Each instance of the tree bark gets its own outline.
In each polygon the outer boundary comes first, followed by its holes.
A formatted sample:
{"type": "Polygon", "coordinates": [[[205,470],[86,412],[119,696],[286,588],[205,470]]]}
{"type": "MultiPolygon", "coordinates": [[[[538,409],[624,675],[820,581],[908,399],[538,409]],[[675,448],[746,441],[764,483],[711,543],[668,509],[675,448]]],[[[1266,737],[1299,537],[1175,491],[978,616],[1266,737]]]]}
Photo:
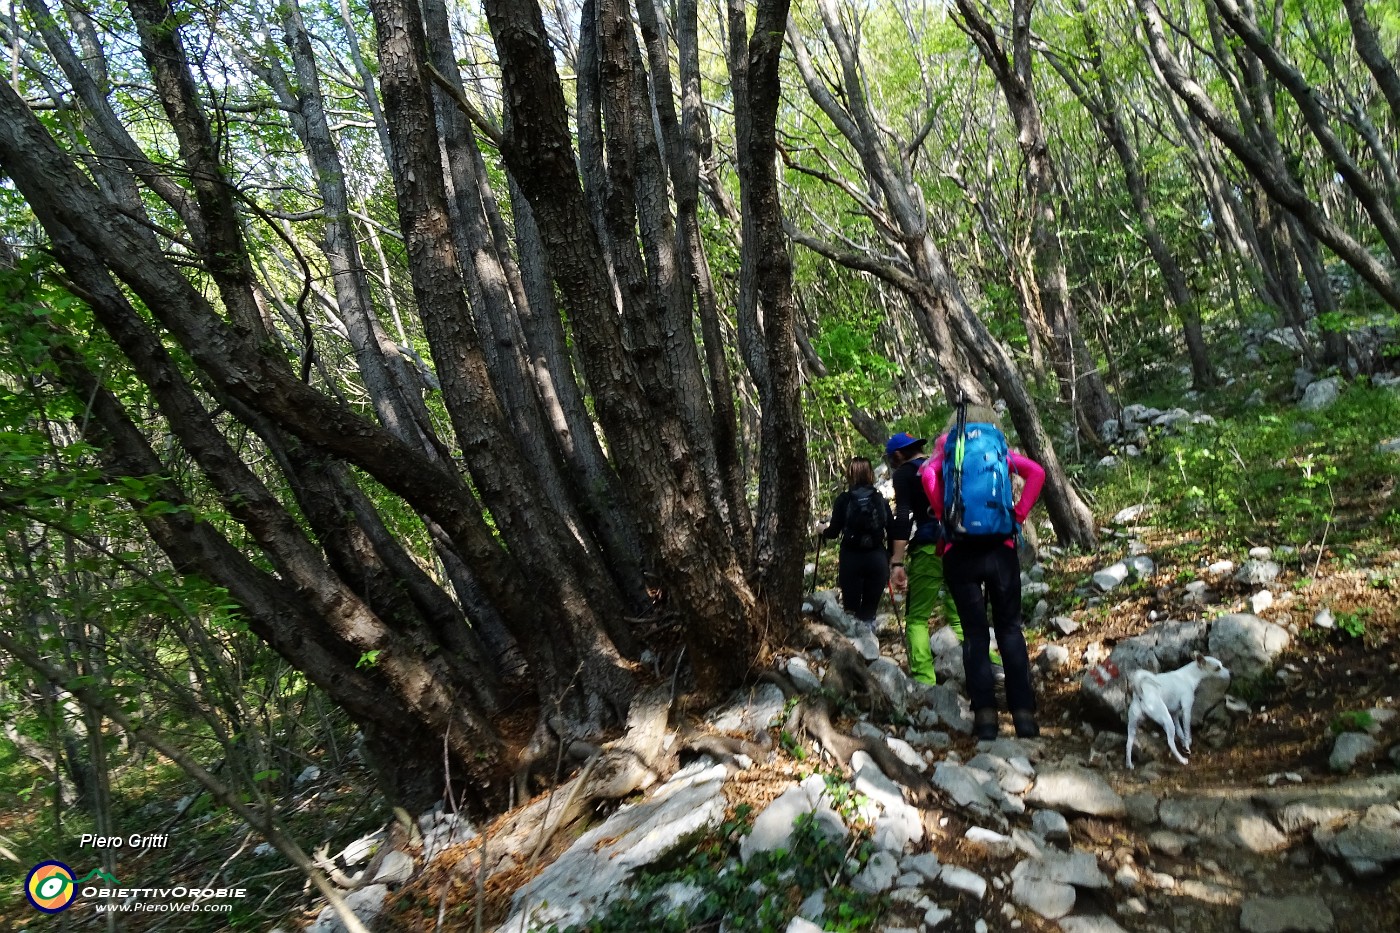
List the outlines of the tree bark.
{"type": "Polygon", "coordinates": [[[790,0],[759,0],[752,36],[747,36],[745,8],[741,0],[729,0],[730,53],[729,62],[735,107],[736,148],[744,232],[741,267],[753,268],[757,302],[762,311],[761,340],[766,362],[766,379],[757,379],[763,416],[761,440],[760,495],[753,564],[756,589],[784,624],[792,622],[801,596],[808,512],[810,505],[806,431],[801,412],[799,385],[800,367],[796,343],[796,304],[793,296],[789,247],[784,232],[778,186],[777,113],[780,96],[779,65],[790,0]]]}
{"type": "Polygon", "coordinates": [[[393,169],[399,214],[419,315],[433,350],[448,412],[469,471],[501,535],[539,591],[537,596],[556,611],[548,613],[547,632],[560,647],[567,644],[583,671],[576,676],[573,665],[538,672],[554,681],[547,694],[553,703],[563,703],[575,683],[587,694],[603,697],[620,717],[633,689],[615,644],[604,634],[616,627],[622,632],[623,605],[600,562],[570,533],[561,533],[560,521],[545,521],[540,510],[554,501],[539,477],[512,465],[531,464],[509,424],[462,288],[456,248],[451,235],[429,73],[422,57],[426,43],[417,5],[405,0],[375,0],[371,5],[378,35],[381,90],[393,148],[393,169]]]}
{"type": "MultiPolygon", "coordinates": [[[[738,448],[738,414],[736,410],[734,382],[721,325],[719,307],[699,225],[700,164],[707,157],[710,142],[699,60],[697,0],[679,0],[676,6],[675,27],[678,72],[681,83],[681,118],[675,141],[669,147],[677,217],[677,252],[683,264],[683,272],[691,281],[697,314],[700,322],[713,416],[712,432],[716,461],[735,548],[742,557],[752,553],[753,519],[747,496],[745,476],[738,448]]],[[[656,52],[653,73],[664,74],[664,55],[656,52]]],[[[657,87],[656,97],[670,99],[669,84],[657,87]]],[[[652,8],[653,0],[638,0],[639,10],[652,8]]],[[[651,16],[640,15],[644,26],[651,16]]]]}
{"type": "Polygon", "coordinates": [[[688,436],[669,410],[652,406],[637,368],[626,351],[608,265],[580,184],[562,92],[539,8],[532,0],[491,0],[484,4],[500,60],[511,134],[502,140],[504,159],[532,208],[559,292],[564,300],[603,429],[648,548],[658,557],[664,578],[680,610],[690,618],[686,627],[688,652],[703,691],[735,686],[745,673],[735,658],[753,658],[758,641],[753,595],[740,569],[727,531],[710,508],[705,481],[688,452],[688,436]]]}

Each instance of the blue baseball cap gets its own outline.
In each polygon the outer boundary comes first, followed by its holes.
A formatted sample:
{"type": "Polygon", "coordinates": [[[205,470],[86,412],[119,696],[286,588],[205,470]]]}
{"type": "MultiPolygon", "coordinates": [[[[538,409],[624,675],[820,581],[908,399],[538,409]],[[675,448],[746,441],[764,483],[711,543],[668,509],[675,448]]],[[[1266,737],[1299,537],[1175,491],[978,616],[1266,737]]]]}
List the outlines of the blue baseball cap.
{"type": "Polygon", "coordinates": [[[916,445],[924,445],[927,439],[916,438],[909,434],[904,432],[900,432],[890,437],[885,446],[885,452],[886,456],[890,455],[899,450],[916,445]]]}

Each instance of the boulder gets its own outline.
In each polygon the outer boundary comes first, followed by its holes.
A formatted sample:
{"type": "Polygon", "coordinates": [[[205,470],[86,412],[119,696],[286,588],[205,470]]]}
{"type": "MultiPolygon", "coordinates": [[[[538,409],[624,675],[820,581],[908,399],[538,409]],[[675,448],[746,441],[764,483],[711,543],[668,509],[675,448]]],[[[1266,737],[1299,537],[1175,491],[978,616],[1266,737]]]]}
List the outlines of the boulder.
{"type": "Polygon", "coordinates": [[[638,872],[722,823],[727,805],[721,789],[727,772],[723,766],[695,763],[681,770],[643,802],[624,807],[574,841],[568,850],[512,896],[511,915],[498,929],[504,933],[522,933],[526,930],[557,924],[562,928],[596,915],[611,899],[629,891],[628,881],[638,872]]]}
{"type": "Polygon", "coordinates": [[[1034,812],[1032,819],[1032,830],[1049,842],[1060,842],[1067,843],[1070,838],[1069,826],[1066,818],[1055,810],[1041,809],[1034,812]]]}
{"type": "Polygon", "coordinates": [[[991,776],[985,772],[962,765],[946,761],[935,765],[932,784],[945,793],[954,805],[969,812],[975,817],[994,822],[999,826],[1004,823],[997,806],[984,788],[984,784],[991,783],[991,776]]]}
{"type": "Polygon", "coordinates": [[[1100,914],[1093,915],[1081,915],[1065,917],[1059,920],[1059,926],[1062,933],[1126,933],[1123,928],[1108,916],[1100,914]]]}
{"type": "Polygon", "coordinates": [[[799,692],[806,694],[817,693],[821,688],[820,680],[811,669],[806,659],[801,657],[793,657],[786,662],[785,669],[788,677],[799,692]]]}
{"type": "Polygon", "coordinates": [[[1158,809],[1160,821],[1166,829],[1188,835],[1211,840],[1218,844],[1259,853],[1271,853],[1286,847],[1288,841],[1267,814],[1261,812],[1248,802],[1224,798],[1168,798],[1161,802],[1158,809]]]}
{"type": "Polygon", "coordinates": [[[1037,777],[1035,786],[1024,796],[1027,804],[1054,810],[1115,818],[1126,816],[1126,807],[1122,798],[1101,775],[1083,768],[1060,768],[1041,772],[1037,777]]]}
{"type": "Polygon", "coordinates": [[[1052,673],[1068,667],[1070,662],[1070,653],[1065,647],[1058,645],[1047,645],[1036,657],[1037,668],[1047,673],[1052,673]]]}
{"type": "Polygon", "coordinates": [[[1250,559],[1245,561],[1235,573],[1234,580],[1253,586],[1261,586],[1269,584],[1276,580],[1282,571],[1281,565],[1273,560],[1250,559]]]}
{"type": "Polygon", "coordinates": [[[1380,745],[1369,734],[1362,732],[1345,732],[1337,736],[1329,760],[1331,770],[1338,773],[1348,773],[1355,768],[1358,760],[1376,751],[1380,745]]]}
{"type": "Polygon", "coordinates": [[[970,734],[972,730],[972,714],[967,698],[945,683],[936,685],[921,685],[919,689],[925,706],[915,717],[919,724],[927,728],[942,726],[959,733],[970,734]]]}
{"type": "Polygon", "coordinates": [[[1318,897],[1297,895],[1279,898],[1251,898],[1242,905],[1240,925],[1243,933],[1330,933],[1334,928],[1334,918],[1325,901],[1318,897]]]}
{"type": "MultiPolygon", "coordinates": [[[[384,884],[372,884],[349,893],[344,896],[346,907],[368,927],[373,928],[375,920],[382,911],[388,894],[388,887],[384,884]]],[[[328,905],[321,910],[315,922],[307,928],[308,933],[346,933],[347,928],[333,908],[328,905]]]]}
{"type": "Polygon", "coordinates": [[[911,693],[915,688],[915,682],[911,681],[898,664],[889,658],[880,657],[869,664],[868,671],[871,678],[886,695],[894,709],[902,713],[909,708],[911,693]]]}
{"type": "Polygon", "coordinates": [[[847,831],[840,816],[831,808],[824,795],[824,784],[819,777],[816,781],[809,780],[790,788],[768,805],[756,818],[751,832],[740,843],[740,860],[746,864],[756,853],[790,848],[795,821],[801,816],[812,812],[825,834],[833,838],[843,838],[847,831]]]}
{"type": "Polygon", "coordinates": [[[1127,562],[1130,571],[1135,579],[1142,580],[1150,579],[1156,572],[1155,562],[1145,554],[1139,554],[1130,558],[1127,562]]]}
{"type": "Polygon", "coordinates": [[[1149,511],[1150,506],[1146,504],[1137,504],[1125,508],[1116,513],[1112,519],[1112,523],[1116,525],[1123,525],[1136,523],[1149,511]]]}
{"type": "Polygon", "coordinates": [[[1327,854],[1344,860],[1358,877],[1375,877],[1400,861],[1400,805],[1392,803],[1370,806],[1361,817],[1340,827],[1320,827],[1313,832],[1314,842],[1327,854]]]}
{"type": "Polygon", "coordinates": [[[1127,563],[1119,561],[1094,573],[1092,577],[1093,583],[1103,592],[1108,592],[1124,582],[1128,577],[1130,572],[1127,563]]]}
{"type": "Polygon", "coordinates": [[[859,891],[870,894],[880,894],[890,889],[899,875],[898,860],[887,851],[877,851],[870,858],[863,869],[851,880],[852,887],[859,891]]]}
{"type": "MultiPolygon", "coordinates": [[[[1125,718],[1128,704],[1128,675],[1135,670],[1143,669],[1155,672],[1179,668],[1197,652],[1207,649],[1208,627],[1205,622],[1176,622],[1170,621],[1157,624],[1141,635],[1123,640],[1113,650],[1105,662],[1091,667],[1080,680],[1084,700],[1106,714],[1125,718]]],[[[1193,722],[1199,722],[1219,698],[1202,704],[1198,694],[1198,702],[1193,714],[1193,722]]]]}
{"type": "Polygon", "coordinates": [[[1057,919],[1068,914],[1074,908],[1077,887],[1102,889],[1109,887],[1109,880],[1098,867],[1096,859],[1091,853],[1083,851],[1060,852],[1050,849],[1041,856],[1022,860],[1011,872],[1013,882],[1012,899],[1018,904],[1048,919],[1057,919]]]}
{"type": "Polygon", "coordinates": [[[1339,399],[1342,388],[1342,380],[1336,376],[1314,382],[1308,385],[1299,404],[1300,409],[1306,411],[1319,411],[1329,407],[1339,399]]]}
{"type": "Polygon", "coordinates": [[[1271,670],[1275,661],[1292,641],[1287,629],[1251,614],[1231,613],[1220,617],[1211,625],[1208,644],[1209,654],[1221,660],[1236,677],[1252,678],[1271,670]]]}
{"type": "Polygon", "coordinates": [[[409,880],[413,876],[415,867],[414,859],[405,852],[395,850],[388,853],[380,865],[379,869],[371,880],[371,882],[388,885],[397,885],[409,880]]]}
{"type": "Polygon", "coordinates": [[[953,889],[967,893],[978,899],[985,896],[987,884],[986,880],[976,873],[968,869],[950,865],[943,865],[940,871],[939,879],[943,884],[953,889]]]}
{"type": "Polygon", "coordinates": [[[711,726],[716,733],[740,733],[748,735],[767,728],[783,711],[785,702],[781,689],[771,683],[763,683],[751,689],[741,691],[732,698],[729,704],[719,710],[712,719],[711,726]]]}

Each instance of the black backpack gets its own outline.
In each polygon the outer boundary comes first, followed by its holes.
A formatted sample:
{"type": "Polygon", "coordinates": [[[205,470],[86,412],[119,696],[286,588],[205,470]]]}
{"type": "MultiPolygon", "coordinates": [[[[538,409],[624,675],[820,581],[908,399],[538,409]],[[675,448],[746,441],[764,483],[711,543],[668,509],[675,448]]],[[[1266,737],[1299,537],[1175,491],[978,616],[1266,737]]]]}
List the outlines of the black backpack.
{"type": "Polygon", "coordinates": [[[866,550],[881,549],[885,548],[885,536],[889,511],[885,498],[874,487],[862,487],[851,492],[846,506],[843,533],[843,544],[866,550]]]}

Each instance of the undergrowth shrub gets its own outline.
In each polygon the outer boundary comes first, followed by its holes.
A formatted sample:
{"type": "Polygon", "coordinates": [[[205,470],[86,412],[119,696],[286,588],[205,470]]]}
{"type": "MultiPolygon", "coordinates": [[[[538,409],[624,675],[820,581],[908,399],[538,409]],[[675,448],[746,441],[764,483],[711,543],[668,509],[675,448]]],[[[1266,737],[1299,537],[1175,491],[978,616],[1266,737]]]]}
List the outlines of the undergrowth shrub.
{"type": "Polygon", "coordinates": [[[1189,426],[1181,434],[1157,436],[1144,457],[1126,461],[1104,474],[1096,490],[1104,515],[1136,503],[1152,503],[1154,524],[1186,534],[1203,545],[1238,547],[1266,538],[1273,544],[1301,546],[1327,544],[1340,546],[1372,537],[1375,523],[1400,529],[1400,500],[1377,492],[1394,488],[1400,473],[1400,457],[1377,449],[1380,442],[1400,435],[1400,394],[1389,388],[1375,388],[1361,380],[1347,387],[1338,401],[1324,411],[1250,409],[1218,416],[1216,423],[1189,426]]]}
{"type": "Polygon", "coordinates": [[[1340,714],[1331,721],[1330,728],[1334,735],[1349,732],[1367,732],[1375,721],[1368,711],[1348,711],[1340,714]]]}

